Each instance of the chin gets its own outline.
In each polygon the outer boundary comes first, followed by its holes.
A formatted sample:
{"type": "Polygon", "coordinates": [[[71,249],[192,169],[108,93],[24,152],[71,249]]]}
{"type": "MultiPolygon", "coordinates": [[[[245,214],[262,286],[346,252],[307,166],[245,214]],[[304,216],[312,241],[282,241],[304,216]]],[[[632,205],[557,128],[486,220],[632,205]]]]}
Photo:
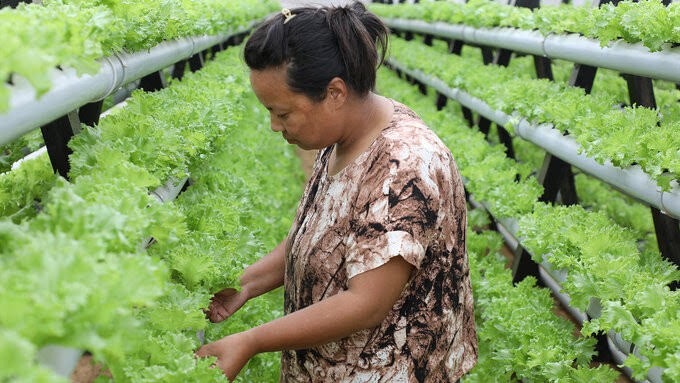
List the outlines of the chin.
{"type": "Polygon", "coordinates": [[[293,143],[301,149],[304,150],[312,150],[317,148],[315,148],[310,146],[303,143],[297,142],[293,143]]]}

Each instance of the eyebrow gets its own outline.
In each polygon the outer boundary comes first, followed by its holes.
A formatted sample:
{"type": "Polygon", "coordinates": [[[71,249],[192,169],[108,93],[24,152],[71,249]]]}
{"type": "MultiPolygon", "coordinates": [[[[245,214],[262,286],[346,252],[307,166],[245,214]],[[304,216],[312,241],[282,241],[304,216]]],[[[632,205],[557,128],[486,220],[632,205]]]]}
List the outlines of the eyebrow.
{"type": "Polygon", "coordinates": [[[288,113],[290,112],[288,109],[279,107],[275,107],[265,106],[265,108],[271,112],[273,112],[275,108],[276,109],[278,113],[288,113]]]}

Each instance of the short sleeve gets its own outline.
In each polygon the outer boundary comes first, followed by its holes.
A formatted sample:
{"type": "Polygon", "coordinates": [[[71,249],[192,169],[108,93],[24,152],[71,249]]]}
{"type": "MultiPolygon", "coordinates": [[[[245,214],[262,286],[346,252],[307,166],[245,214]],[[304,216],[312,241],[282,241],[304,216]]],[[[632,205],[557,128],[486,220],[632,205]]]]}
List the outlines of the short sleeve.
{"type": "Polygon", "coordinates": [[[429,246],[438,230],[440,199],[440,175],[444,170],[440,155],[427,148],[415,148],[409,145],[393,144],[375,159],[362,181],[361,188],[355,204],[357,208],[350,222],[350,233],[346,240],[347,249],[345,264],[348,279],[365,272],[381,266],[396,256],[400,256],[409,263],[419,269],[423,263],[429,246]]]}

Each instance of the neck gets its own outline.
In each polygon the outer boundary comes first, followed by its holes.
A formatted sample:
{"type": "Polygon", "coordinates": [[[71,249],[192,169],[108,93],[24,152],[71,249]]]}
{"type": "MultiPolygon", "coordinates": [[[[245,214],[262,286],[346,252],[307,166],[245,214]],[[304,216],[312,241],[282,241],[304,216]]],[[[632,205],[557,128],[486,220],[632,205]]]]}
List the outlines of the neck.
{"type": "Polygon", "coordinates": [[[341,156],[352,153],[357,147],[361,148],[366,142],[370,140],[369,144],[384,127],[382,122],[386,118],[384,117],[383,104],[386,100],[372,92],[364,98],[356,100],[349,106],[346,120],[344,125],[347,127],[345,136],[336,143],[336,152],[337,156],[341,156]]]}

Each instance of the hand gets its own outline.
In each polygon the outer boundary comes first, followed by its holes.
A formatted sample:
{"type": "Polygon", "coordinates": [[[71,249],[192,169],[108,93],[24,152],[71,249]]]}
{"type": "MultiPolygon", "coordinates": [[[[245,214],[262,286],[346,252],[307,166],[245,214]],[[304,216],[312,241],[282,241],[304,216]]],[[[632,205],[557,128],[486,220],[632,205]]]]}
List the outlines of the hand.
{"type": "Polygon", "coordinates": [[[207,312],[208,318],[215,323],[225,320],[232,315],[246,303],[249,298],[247,289],[245,287],[238,291],[236,289],[230,288],[225,289],[215,294],[211,301],[211,303],[207,312]]]}
{"type": "Polygon", "coordinates": [[[252,337],[246,332],[242,332],[225,337],[215,342],[203,346],[195,353],[199,357],[206,357],[213,356],[217,357],[216,366],[221,369],[230,381],[233,381],[240,371],[257,352],[252,337]]]}

